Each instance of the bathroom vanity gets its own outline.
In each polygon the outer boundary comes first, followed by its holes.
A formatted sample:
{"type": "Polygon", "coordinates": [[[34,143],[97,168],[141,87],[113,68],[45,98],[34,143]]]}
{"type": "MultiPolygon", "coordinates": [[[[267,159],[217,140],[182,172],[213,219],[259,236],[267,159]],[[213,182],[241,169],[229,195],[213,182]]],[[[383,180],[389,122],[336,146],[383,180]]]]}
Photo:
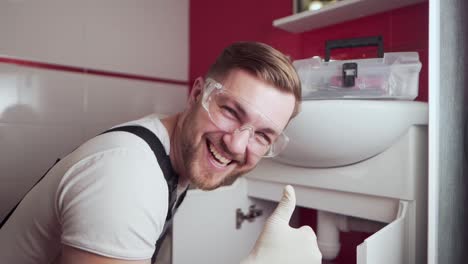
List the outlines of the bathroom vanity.
{"type": "MultiPolygon", "coordinates": [[[[323,241],[336,247],[321,249],[324,259],[338,253],[339,249],[339,232],[348,221],[359,221],[364,226],[379,223],[381,227],[356,248],[358,264],[371,263],[387,264],[404,263],[427,263],[427,177],[428,171],[427,104],[418,102],[407,102],[410,106],[399,105],[398,118],[380,118],[381,121],[368,122],[367,127],[401,127],[392,132],[393,139],[388,140],[388,146],[361,161],[339,166],[341,156],[337,154],[334,162],[336,166],[323,168],[309,167],[304,164],[292,164],[283,157],[262,160],[256,169],[230,186],[226,186],[211,192],[192,190],[188,192],[185,202],[180,208],[174,219],[172,264],[198,263],[237,263],[249,253],[265,221],[281,198],[284,185],[289,184],[295,187],[298,207],[318,209],[318,242],[323,241]],[[246,220],[241,221],[240,228],[235,228],[240,211],[246,220]],[[324,225],[327,230],[321,230],[324,225]]],[[[359,138],[359,131],[355,131],[355,141],[349,141],[347,146],[357,151],[365,139],[359,138]]],[[[340,125],[350,123],[333,120],[333,126],[344,133],[353,133],[352,126],[343,131],[340,125]]],[[[372,115],[385,113],[369,109],[368,114],[360,116],[360,120],[370,119],[372,115]]],[[[309,131],[310,137],[329,137],[335,134],[314,135],[319,129],[309,131]]],[[[294,122],[315,124],[305,117],[294,122]]],[[[304,129],[300,124],[293,124],[287,129],[304,129]]],[[[379,103],[399,104],[395,101],[383,101],[379,103]]],[[[347,120],[346,112],[342,112],[342,120],[347,120]]],[[[392,138],[387,135],[376,134],[377,137],[392,138]]],[[[296,131],[285,131],[289,135],[294,135],[296,131]]],[[[303,148],[314,148],[306,143],[303,148]]],[[[330,111],[337,108],[330,105],[330,111]]],[[[315,158],[313,151],[310,158],[315,158]]],[[[305,112],[309,106],[305,105],[305,112]]]]}

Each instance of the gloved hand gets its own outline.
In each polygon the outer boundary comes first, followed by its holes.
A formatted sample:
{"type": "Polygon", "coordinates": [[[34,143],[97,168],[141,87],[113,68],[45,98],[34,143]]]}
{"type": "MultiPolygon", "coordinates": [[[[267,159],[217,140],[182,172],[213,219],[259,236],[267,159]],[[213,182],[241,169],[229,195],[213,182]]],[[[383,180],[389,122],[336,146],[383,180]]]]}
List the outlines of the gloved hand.
{"type": "Polygon", "coordinates": [[[308,226],[303,226],[297,229],[290,227],[289,222],[295,208],[296,200],[294,190],[292,186],[288,185],[284,189],[283,196],[277,207],[273,213],[267,220],[266,224],[249,256],[240,263],[243,264],[306,264],[320,264],[322,257],[318,247],[315,232],[308,226]]]}

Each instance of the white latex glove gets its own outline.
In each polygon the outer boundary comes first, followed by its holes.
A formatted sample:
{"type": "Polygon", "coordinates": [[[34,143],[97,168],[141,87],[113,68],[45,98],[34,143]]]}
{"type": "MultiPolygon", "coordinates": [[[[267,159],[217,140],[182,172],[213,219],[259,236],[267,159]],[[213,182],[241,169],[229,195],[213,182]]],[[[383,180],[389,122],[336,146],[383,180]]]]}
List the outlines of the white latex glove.
{"type": "Polygon", "coordinates": [[[311,227],[306,226],[296,229],[289,226],[290,219],[295,208],[296,200],[294,190],[292,186],[288,185],[284,188],[283,196],[277,207],[273,213],[267,220],[262,232],[257,240],[255,245],[250,254],[241,264],[300,264],[304,263],[311,264],[320,264],[322,257],[317,244],[316,236],[311,227]]]}

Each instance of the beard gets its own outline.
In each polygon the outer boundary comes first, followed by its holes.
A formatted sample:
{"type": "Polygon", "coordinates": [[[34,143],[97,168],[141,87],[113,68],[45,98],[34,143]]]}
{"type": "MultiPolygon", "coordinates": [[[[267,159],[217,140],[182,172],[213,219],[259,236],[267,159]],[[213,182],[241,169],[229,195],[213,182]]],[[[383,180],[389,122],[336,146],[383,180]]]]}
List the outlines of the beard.
{"type": "Polygon", "coordinates": [[[202,168],[202,164],[206,161],[198,160],[197,157],[201,157],[202,148],[204,142],[197,145],[192,144],[187,141],[184,143],[182,143],[182,154],[185,177],[190,180],[190,184],[199,189],[204,190],[213,190],[228,183],[234,182],[237,178],[243,174],[242,172],[232,172],[227,175],[216,175],[211,172],[207,170],[202,168]]]}
{"type": "MultiPolygon", "coordinates": [[[[196,122],[191,122],[188,120],[194,120],[189,117],[181,127],[180,147],[182,159],[184,177],[189,180],[190,184],[195,187],[202,190],[212,190],[224,185],[230,185],[238,178],[244,174],[252,170],[255,167],[235,168],[225,174],[221,174],[215,173],[204,167],[206,161],[203,154],[205,147],[209,153],[209,151],[206,145],[207,138],[202,136],[197,143],[197,138],[192,132],[197,126],[196,122]]],[[[227,147],[223,144],[221,138],[217,140],[219,143],[218,145],[227,151],[227,147]]],[[[245,162],[232,161],[238,164],[245,164],[245,162]]]]}

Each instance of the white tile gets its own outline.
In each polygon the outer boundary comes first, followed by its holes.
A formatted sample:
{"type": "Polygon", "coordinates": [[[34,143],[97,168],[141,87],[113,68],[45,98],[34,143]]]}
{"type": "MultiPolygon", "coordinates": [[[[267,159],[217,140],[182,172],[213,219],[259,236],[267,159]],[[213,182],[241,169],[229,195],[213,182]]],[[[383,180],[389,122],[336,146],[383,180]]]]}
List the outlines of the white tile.
{"type": "Polygon", "coordinates": [[[155,85],[154,87],[155,93],[161,94],[161,96],[158,96],[158,101],[156,107],[156,112],[158,113],[170,115],[181,111],[185,108],[188,94],[188,86],[182,86],[160,85],[155,85]]]}
{"type": "Polygon", "coordinates": [[[70,65],[83,65],[85,61],[86,51],[83,46],[84,40],[84,24],[83,17],[86,12],[85,5],[79,1],[46,0],[36,1],[26,0],[28,1],[0,1],[0,34],[2,37],[0,43],[0,54],[6,54],[19,57],[48,62],[70,65]]]}
{"type": "Polygon", "coordinates": [[[34,183],[27,181],[19,181],[9,180],[7,181],[0,179],[0,220],[4,218],[8,213],[24,196],[30,188],[34,183]]]}
{"type": "Polygon", "coordinates": [[[96,76],[89,76],[86,92],[85,107],[85,115],[84,122],[86,125],[93,124],[117,124],[138,118],[155,112],[162,113],[175,112],[175,110],[182,109],[181,105],[185,102],[186,86],[154,83],[156,82],[139,81],[119,78],[115,78],[96,76]]]}
{"type": "Polygon", "coordinates": [[[14,65],[4,63],[0,63],[0,121],[2,117],[3,119],[4,112],[9,110],[12,106],[17,105],[19,98],[19,94],[17,86],[19,72],[18,74],[18,67],[14,65]]]}
{"type": "Polygon", "coordinates": [[[130,1],[126,0],[87,0],[89,12],[86,13],[86,27],[85,31],[86,37],[86,48],[89,52],[87,64],[94,68],[151,76],[181,80],[188,80],[189,44],[189,0],[161,0],[157,1],[149,0],[130,1]]]}
{"type": "Polygon", "coordinates": [[[78,1],[48,0],[34,1],[0,1],[0,54],[5,54],[33,60],[105,70],[122,72],[180,80],[188,80],[189,44],[189,0],[161,0],[157,1],[151,0],[130,1],[126,0],[86,0],[78,1]]]}
{"type": "Polygon", "coordinates": [[[6,94],[7,96],[0,100],[0,122],[7,123],[50,124],[74,124],[82,121],[79,119],[83,116],[84,106],[83,108],[84,89],[85,83],[83,74],[72,73],[23,67],[18,67],[16,72],[8,71],[0,68],[0,94],[6,94]]]}
{"type": "Polygon", "coordinates": [[[50,125],[44,126],[26,125],[8,124],[0,123],[0,180],[29,181],[33,182],[41,176],[51,164],[55,162],[57,158],[62,158],[82,143],[84,137],[82,128],[78,126],[54,126],[50,125]]]}

